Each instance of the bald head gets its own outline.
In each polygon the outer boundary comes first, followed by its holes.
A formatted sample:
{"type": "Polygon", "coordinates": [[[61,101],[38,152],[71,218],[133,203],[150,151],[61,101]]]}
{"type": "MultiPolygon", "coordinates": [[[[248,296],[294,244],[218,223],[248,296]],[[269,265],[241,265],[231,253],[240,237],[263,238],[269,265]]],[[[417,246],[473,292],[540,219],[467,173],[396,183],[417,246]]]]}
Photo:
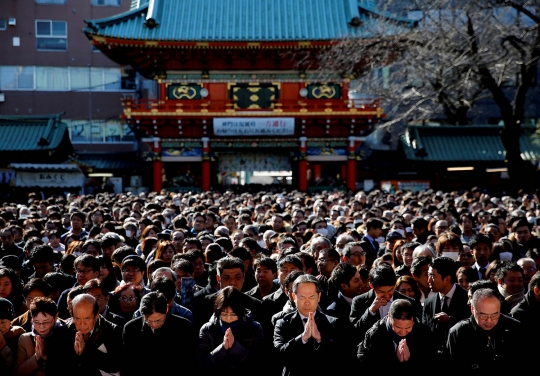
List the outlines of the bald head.
{"type": "Polygon", "coordinates": [[[92,295],[88,294],[80,294],[73,299],[71,303],[72,309],[74,313],[76,309],[85,305],[88,306],[93,307],[93,309],[94,315],[98,313],[99,312],[99,308],[98,304],[96,300],[92,295]]]}

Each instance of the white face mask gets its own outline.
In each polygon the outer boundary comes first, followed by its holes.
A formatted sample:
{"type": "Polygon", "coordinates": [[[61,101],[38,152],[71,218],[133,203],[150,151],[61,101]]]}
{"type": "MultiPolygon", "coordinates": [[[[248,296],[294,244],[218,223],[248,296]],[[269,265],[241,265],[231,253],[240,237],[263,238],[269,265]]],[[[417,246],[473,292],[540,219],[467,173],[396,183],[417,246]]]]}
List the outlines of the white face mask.
{"type": "Polygon", "coordinates": [[[181,202],[180,200],[174,200],[174,204],[178,206],[180,206],[181,202]]]}
{"type": "Polygon", "coordinates": [[[317,232],[318,233],[325,237],[328,235],[328,229],[326,228],[320,228],[316,230],[317,232]]]}
{"type": "Polygon", "coordinates": [[[125,230],[126,235],[129,239],[131,237],[132,233],[132,231],[130,230],[125,230]]]}
{"type": "Polygon", "coordinates": [[[46,244],[48,244],[49,240],[48,237],[42,237],[42,241],[46,244]]]}
{"type": "Polygon", "coordinates": [[[165,217],[165,221],[168,226],[171,222],[171,219],[169,217],[165,217]]]}
{"type": "Polygon", "coordinates": [[[381,236],[382,237],[378,237],[376,240],[377,242],[381,244],[385,242],[385,238],[381,236]]]}
{"type": "Polygon", "coordinates": [[[258,243],[260,247],[265,248],[266,248],[266,245],[264,241],[262,240],[260,240],[256,243],[258,243]]]}
{"type": "Polygon", "coordinates": [[[137,230],[136,237],[140,237],[141,233],[140,230],[137,230]]]}
{"type": "Polygon", "coordinates": [[[336,248],[336,251],[338,251],[338,253],[342,254],[343,250],[343,248],[336,248]]]}

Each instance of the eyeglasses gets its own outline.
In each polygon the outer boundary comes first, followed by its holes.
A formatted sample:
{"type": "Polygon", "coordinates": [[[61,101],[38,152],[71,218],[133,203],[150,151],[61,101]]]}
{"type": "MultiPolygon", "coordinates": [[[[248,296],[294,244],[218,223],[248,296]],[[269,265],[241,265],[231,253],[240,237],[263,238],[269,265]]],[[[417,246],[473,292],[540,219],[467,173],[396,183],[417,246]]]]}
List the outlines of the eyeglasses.
{"type": "Polygon", "coordinates": [[[134,302],[138,299],[137,298],[136,296],[125,297],[127,296],[122,296],[118,299],[121,301],[125,303],[130,302],[134,302]]]}
{"type": "Polygon", "coordinates": [[[500,312],[495,312],[497,313],[489,314],[481,313],[477,313],[477,317],[481,320],[486,321],[489,319],[494,320],[498,319],[500,315],[500,312]]]}
{"type": "Polygon", "coordinates": [[[177,241],[184,241],[184,238],[182,237],[176,237],[172,240],[177,241]]]}
{"type": "Polygon", "coordinates": [[[131,274],[129,273],[133,274],[141,271],[139,270],[141,269],[124,269],[123,268],[122,273],[131,274]]]}
{"type": "Polygon", "coordinates": [[[234,319],[238,317],[235,313],[220,313],[220,317],[223,318],[227,318],[234,319]]]}
{"type": "Polygon", "coordinates": [[[82,269],[78,269],[77,268],[76,273],[79,274],[85,275],[91,273],[89,272],[93,272],[93,269],[88,269],[80,270],[82,269]]]}
{"type": "Polygon", "coordinates": [[[533,272],[537,270],[536,268],[531,268],[533,267],[525,269],[523,270],[526,272],[533,272]]]}
{"type": "Polygon", "coordinates": [[[155,320],[151,320],[145,319],[145,323],[148,325],[154,325],[158,324],[156,325],[162,324],[165,320],[165,318],[161,318],[163,319],[155,320]]]}
{"type": "Polygon", "coordinates": [[[45,327],[49,326],[54,322],[52,321],[45,321],[41,322],[33,321],[33,325],[36,327],[41,326],[41,327],[45,327]]]}
{"type": "Polygon", "coordinates": [[[355,253],[351,253],[350,256],[356,256],[358,257],[365,256],[365,252],[357,252],[355,253]]]}
{"type": "Polygon", "coordinates": [[[101,301],[105,299],[105,297],[100,295],[95,296],[93,295],[96,301],[100,302],[101,301]]]}

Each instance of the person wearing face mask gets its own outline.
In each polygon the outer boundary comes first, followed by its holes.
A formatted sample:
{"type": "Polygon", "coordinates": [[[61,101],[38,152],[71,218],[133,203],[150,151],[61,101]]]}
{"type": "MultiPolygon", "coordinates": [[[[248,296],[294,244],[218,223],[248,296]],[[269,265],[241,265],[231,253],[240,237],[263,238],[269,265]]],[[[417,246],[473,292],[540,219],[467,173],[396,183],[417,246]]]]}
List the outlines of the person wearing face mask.
{"type": "Polygon", "coordinates": [[[138,230],[138,228],[134,222],[128,222],[123,225],[126,234],[125,239],[125,244],[135,249],[139,243],[137,236],[138,230]]]}
{"type": "Polygon", "coordinates": [[[248,375],[252,373],[252,369],[256,366],[262,352],[263,344],[263,331],[261,325],[252,318],[250,311],[245,308],[244,301],[242,294],[236,287],[228,286],[219,292],[216,298],[214,306],[214,313],[208,322],[200,328],[198,351],[198,358],[206,371],[210,372],[214,371],[226,375],[248,375]]]}
{"type": "Polygon", "coordinates": [[[312,229],[316,232],[320,234],[324,237],[328,237],[328,226],[326,220],[323,218],[316,218],[312,223],[312,229]]]}

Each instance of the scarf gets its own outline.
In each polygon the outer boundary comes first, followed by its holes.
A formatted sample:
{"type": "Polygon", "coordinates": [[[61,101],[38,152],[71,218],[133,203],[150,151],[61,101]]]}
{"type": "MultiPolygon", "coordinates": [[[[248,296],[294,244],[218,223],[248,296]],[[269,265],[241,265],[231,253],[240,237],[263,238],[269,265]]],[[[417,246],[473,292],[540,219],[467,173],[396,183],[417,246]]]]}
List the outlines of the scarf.
{"type": "Polygon", "coordinates": [[[507,292],[501,285],[498,285],[498,290],[503,297],[504,299],[510,306],[512,308],[518,304],[523,300],[525,294],[525,290],[524,289],[520,292],[512,295],[507,292]]]}
{"type": "Polygon", "coordinates": [[[231,328],[231,330],[234,336],[236,336],[239,327],[240,321],[241,320],[237,320],[231,323],[228,323],[224,322],[220,319],[219,318],[220,327],[224,335],[227,330],[227,329],[231,328]]]}

